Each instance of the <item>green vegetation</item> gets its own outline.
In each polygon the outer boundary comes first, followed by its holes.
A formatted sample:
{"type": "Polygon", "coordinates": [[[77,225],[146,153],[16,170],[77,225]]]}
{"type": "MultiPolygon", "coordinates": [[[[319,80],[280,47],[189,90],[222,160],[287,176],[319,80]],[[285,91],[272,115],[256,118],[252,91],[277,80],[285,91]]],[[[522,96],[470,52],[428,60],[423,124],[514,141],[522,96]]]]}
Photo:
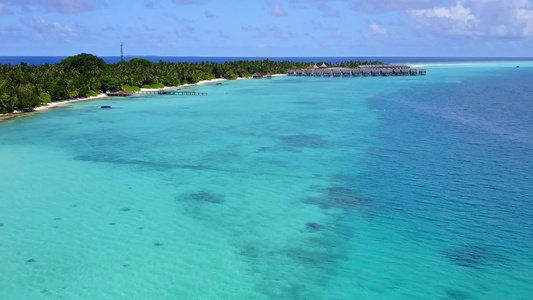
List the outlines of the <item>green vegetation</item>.
{"type": "Polygon", "coordinates": [[[140,88],[137,86],[131,86],[128,84],[126,84],[122,86],[122,90],[125,91],[140,91],[140,88]]]}
{"type": "Polygon", "coordinates": [[[151,85],[143,85],[142,88],[153,89],[157,89],[166,87],[165,86],[165,85],[159,82],[151,85]]]}
{"type": "MultiPolygon", "coordinates": [[[[125,90],[130,91],[138,91],[139,87],[148,88],[160,88],[166,86],[176,86],[187,83],[191,83],[218,78],[235,79],[239,77],[250,77],[254,72],[278,74],[286,73],[288,69],[300,69],[308,67],[310,63],[296,63],[288,61],[279,62],[270,60],[256,61],[239,61],[220,63],[207,62],[195,63],[175,63],[163,62],[153,63],[145,59],[136,58],[126,62],[120,62],[116,64],[108,64],[100,58],[90,54],[84,53],[66,58],[61,63],[53,65],[45,64],[40,66],[28,65],[24,63],[15,66],[7,65],[0,65],[0,113],[7,113],[16,110],[32,109],[48,102],[63,99],[92,96],[107,91],[125,90]]],[[[356,67],[363,62],[358,61],[346,61],[337,66],[356,67]]],[[[381,62],[370,62],[376,64],[381,62]]]]}

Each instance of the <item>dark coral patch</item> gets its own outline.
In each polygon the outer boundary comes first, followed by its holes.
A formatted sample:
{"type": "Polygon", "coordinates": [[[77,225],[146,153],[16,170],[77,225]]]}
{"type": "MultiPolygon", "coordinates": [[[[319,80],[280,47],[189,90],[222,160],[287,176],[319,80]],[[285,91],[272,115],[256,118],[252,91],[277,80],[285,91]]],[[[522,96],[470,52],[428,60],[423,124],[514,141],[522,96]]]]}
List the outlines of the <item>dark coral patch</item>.
{"type": "Polygon", "coordinates": [[[447,289],[445,299],[454,300],[464,300],[471,299],[470,295],[469,295],[465,292],[455,289],[447,289]]]}
{"type": "Polygon", "coordinates": [[[154,246],[159,246],[157,247],[163,246],[163,244],[158,242],[156,242],[155,241],[154,246]]]}
{"type": "Polygon", "coordinates": [[[268,147],[264,146],[257,149],[258,152],[266,152],[272,149],[270,148],[272,147],[268,147]]]}
{"type": "Polygon", "coordinates": [[[373,201],[370,199],[362,197],[353,190],[349,188],[340,186],[334,186],[326,189],[322,197],[316,197],[308,198],[304,199],[304,202],[316,205],[324,209],[329,209],[334,208],[341,209],[345,209],[349,210],[362,207],[367,207],[372,205],[373,201]]]}
{"type": "Polygon", "coordinates": [[[306,224],[306,228],[311,231],[318,231],[322,229],[323,229],[323,225],[322,225],[318,223],[312,222],[310,222],[306,224]]]}
{"type": "Polygon", "coordinates": [[[260,255],[260,250],[257,246],[251,245],[245,245],[241,250],[241,255],[251,258],[258,258],[260,255]]]}
{"type": "Polygon", "coordinates": [[[25,262],[30,263],[35,263],[36,261],[36,260],[32,258],[30,259],[29,259],[25,262]]]}
{"type": "Polygon", "coordinates": [[[0,223],[0,227],[3,227],[5,225],[2,223],[0,223]]]}
{"type": "Polygon", "coordinates": [[[482,267],[491,263],[494,263],[500,260],[500,257],[490,249],[487,247],[476,245],[466,245],[459,248],[449,251],[443,252],[443,255],[448,259],[455,264],[460,266],[478,269],[482,267]]]}
{"type": "Polygon", "coordinates": [[[332,251],[316,250],[300,248],[290,248],[285,250],[285,254],[289,257],[302,263],[307,264],[324,264],[346,260],[348,259],[344,254],[332,251]]]}
{"type": "Polygon", "coordinates": [[[108,224],[110,225],[116,225],[116,223],[115,222],[111,222],[111,223],[108,224]]]}
{"type": "Polygon", "coordinates": [[[311,134],[306,135],[305,133],[300,135],[293,135],[285,136],[281,137],[282,142],[286,145],[291,147],[302,148],[321,148],[326,147],[327,143],[321,135],[311,134]]]}
{"type": "Polygon", "coordinates": [[[220,204],[224,203],[225,200],[223,195],[211,193],[204,191],[200,191],[200,192],[188,194],[185,195],[177,198],[177,200],[183,200],[195,202],[200,203],[209,203],[220,204]]]}
{"type": "Polygon", "coordinates": [[[131,210],[131,209],[127,207],[125,208],[120,209],[121,212],[127,212],[131,210]]]}
{"type": "Polygon", "coordinates": [[[306,105],[311,105],[318,104],[318,102],[310,101],[293,101],[295,102],[291,102],[295,104],[306,105]]]}

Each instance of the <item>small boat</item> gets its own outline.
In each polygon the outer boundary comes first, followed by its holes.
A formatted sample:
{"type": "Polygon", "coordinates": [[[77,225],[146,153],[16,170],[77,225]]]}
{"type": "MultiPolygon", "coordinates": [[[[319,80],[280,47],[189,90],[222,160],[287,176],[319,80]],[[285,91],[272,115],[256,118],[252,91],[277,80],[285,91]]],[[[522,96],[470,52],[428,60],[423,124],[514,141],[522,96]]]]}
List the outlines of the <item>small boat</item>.
{"type": "Polygon", "coordinates": [[[216,83],[216,85],[222,85],[222,83],[216,83]]]}
{"type": "Polygon", "coordinates": [[[107,109],[111,108],[111,106],[105,105],[100,107],[103,109],[107,109]]]}

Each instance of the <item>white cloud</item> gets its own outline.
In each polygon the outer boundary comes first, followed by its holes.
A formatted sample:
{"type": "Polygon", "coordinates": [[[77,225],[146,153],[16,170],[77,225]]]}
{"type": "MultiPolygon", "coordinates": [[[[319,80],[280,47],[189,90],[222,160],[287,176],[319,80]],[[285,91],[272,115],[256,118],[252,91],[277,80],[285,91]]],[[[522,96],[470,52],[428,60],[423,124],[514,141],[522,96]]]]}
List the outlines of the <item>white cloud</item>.
{"type": "Polygon", "coordinates": [[[269,26],[267,30],[269,31],[274,38],[286,40],[288,39],[292,39],[297,36],[294,33],[286,28],[279,27],[277,26],[269,26]]]}
{"type": "Polygon", "coordinates": [[[445,7],[436,7],[431,9],[417,10],[413,10],[412,12],[415,16],[419,17],[432,18],[438,19],[439,18],[444,19],[448,19],[454,21],[467,23],[470,22],[476,22],[476,18],[471,13],[470,9],[464,7],[461,2],[457,2],[455,6],[445,7]]]}
{"type": "Polygon", "coordinates": [[[208,18],[213,18],[215,17],[213,13],[211,11],[207,10],[204,11],[204,16],[208,18]]]}
{"type": "Polygon", "coordinates": [[[156,2],[152,1],[149,1],[145,3],[145,8],[150,8],[150,9],[155,7],[156,6],[156,2]]]}
{"type": "Polygon", "coordinates": [[[438,1],[432,0],[363,0],[359,1],[354,1],[350,3],[350,7],[354,10],[366,13],[380,13],[384,11],[388,11],[395,10],[401,11],[419,9],[428,9],[433,7],[439,4],[436,2],[442,2],[442,0],[438,1]]]}
{"type": "Polygon", "coordinates": [[[331,17],[338,17],[340,14],[338,10],[328,5],[324,2],[323,2],[318,5],[318,9],[324,16],[331,17]]]}
{"type": "Polygon", "coordinates": [[[212,0],[172,0],[175,4],[182,5],[200,4],[204,4],[209,2],[212,0]]]}
{"type": "Polygon", "coordinates": [[[529,38],[533,37],[533,6],[529,0],[508,0],[504,1],[496,0],[466,0],[457,2],[452,6],[434,7],[430,9],[422,9],[412,10],[407,13],[417,22],[419,31],[456,36],[474,36],[500,38],[529,38]]]}
{"type": "Polygon", "coordinates": [[[269,1],[268,5],[270,9],[272,17],[273,16],[278,16],[276,17],[286,16],[287,14],[283,7],[279,4],[272,1],[269,1]]]}
{"type": "Polygon", "coordinates": [[[368,24],[368,25],[371,30],[372,34],[377,37],[386,37],[388,34],[387,30],[378,24],[379,23],[372,22],[368,24]]]}
{"type": "Polygon", "coordinates": [[[476,8],[483,12],[484,15],[490,16],[490,20],[487,16],[486,23],[488,34],[496,37],[509,38],[529,38],[533,37],[533,6],[529,0],[508,0],[503,2],[492,0],[477,0],[485,5],[482,6],[473,1],[472,5],[477,6],[476,8]]]}
{"type": "Polygon", "coordinates": [[[340,13],[338,9],[328,4],[329,3],[335,3],[333,2],[342,3],[349,3],[351,0],[292,0],[288,1],[295,7],[302,8],[315,7],[323,16],[330,17],[339,17],[340,13]]]}
{"type": "Polygon", "coordinates": [[[68,41],[73,39],[77,37],[76,31],[69,26],[61,24],[57,22],[49,22],[39,16],[34,16],[32,21],[29,25],[35,32],[35,36],[39,39],[44,39],[48,37],[59,38],[68,41]]]}
{"type": "Polygon", "coordinates": [[[477,28],[479,21],[469,8],[466,8],[461,2],[457,2],[455,5],[446,7],[435,7],[430,9],[414,10],[410,11],[411,16],[418,22],[419,30],[429,32],[433,32],[439,34],[463,36],[472,36],[481,35],[477,28]]]}
{"type": "Polygon", "coordinates": [[[23,9],[28,6],[39,6],[43,8],[48,11],[53,11],[68,14],[72,14],[89,11],[101,8],[107,6],[105,0],[0,0],[0,6],[3,2],[8,5],[21,7],[23,9]]]}

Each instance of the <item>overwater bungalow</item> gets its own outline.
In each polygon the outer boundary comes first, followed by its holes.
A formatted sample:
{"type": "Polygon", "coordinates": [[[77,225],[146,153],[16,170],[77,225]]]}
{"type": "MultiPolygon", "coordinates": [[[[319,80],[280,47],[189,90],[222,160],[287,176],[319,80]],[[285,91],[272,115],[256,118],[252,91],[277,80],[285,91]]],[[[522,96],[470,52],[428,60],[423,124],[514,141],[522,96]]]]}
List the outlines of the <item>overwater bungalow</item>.
{"type": "Polygon", "coordinates": [[[382,76],[389,76],[393,75],[392,69],[388,68],[386,69],[382,69],[380,72],[382,76]]]}
{"type": "Polygon", "coordinates": [[[265,76],[267,79],[271,79],[272,78],[272,74],[270,73],[269,73],[265,76]]]}
{"type": "Polygon", "coordinates": [[[253,79],[256,79],[263,78],[263,74],[262,76],[259,72],[255,72],[252,76],[253,79]]]}
{"type": "Polygon", "coordinates": [[[324,62],[320,66],[312,65],[305,69],[297,70],[292,69],[287,71],[287,75],[306,76],[340,77],[374,76],[372,77],[383,76],[399,76],[425,74],[425,69],[412,69],[407,65],[400,64],[386,65],[361,65],[354,69],[345,67],[328,67],[324,62]]]}

